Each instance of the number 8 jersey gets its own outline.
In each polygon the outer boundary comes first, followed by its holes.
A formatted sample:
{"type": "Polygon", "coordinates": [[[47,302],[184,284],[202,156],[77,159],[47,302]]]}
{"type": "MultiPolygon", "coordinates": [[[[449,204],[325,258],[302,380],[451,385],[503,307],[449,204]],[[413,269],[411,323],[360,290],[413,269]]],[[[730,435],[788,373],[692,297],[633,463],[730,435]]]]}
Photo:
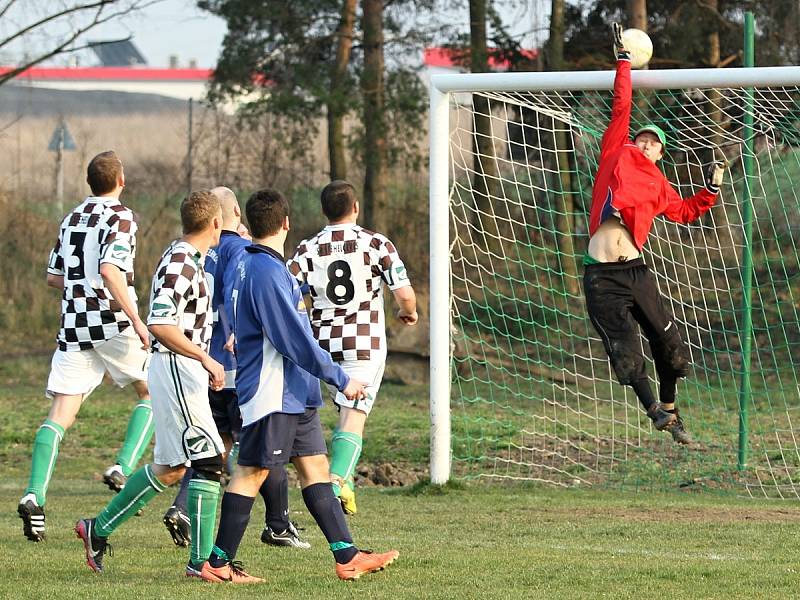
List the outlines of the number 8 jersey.
{"type": "Polygon", "coordinates": [[[312,301],[311,321],[313,332],[321,347],[330,353],[334,361],[369,360],[385,356],[386,350],[383,289],[384,284],[394,290],[410,285],[405,267],[392,242],[382,235],[348,223],[327,226],[313,238],[303,241],[288,264],[289,269],[301,284],[307,284],[312,301]]]}
{"type": "Polygon", "coordinates": [[[137,228],[132,211],[113,197],[94,197],[90,196],[65,217],[61,224],[58,239],[50,255],[47,273],[64,277],[61,324],[57,338],[59,349],[63,351],[88,350],[120,333],[130,325],[130,321],[104,284],[100,271],[100,264],[109,263],[118,267],[126,276],[128,294],[135,307],[137,300],[134,284],[135,235],[137,228]]]}

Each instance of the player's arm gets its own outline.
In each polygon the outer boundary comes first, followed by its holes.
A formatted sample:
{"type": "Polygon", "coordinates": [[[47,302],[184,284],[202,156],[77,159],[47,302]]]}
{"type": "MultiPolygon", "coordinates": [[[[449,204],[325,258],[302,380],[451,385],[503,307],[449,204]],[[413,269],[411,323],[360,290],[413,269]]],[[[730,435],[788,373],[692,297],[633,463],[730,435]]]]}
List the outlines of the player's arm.
{"type": "Polygon", "coordinates": [[[329,353],[323,350],[308,330],[302,319],[307,320],[307,316],[299,311],[293,301],[290,276],[287,272],[285,277],[270,277],[255,289],[255,307],[267,337],[278,352],[312,375],[334,386],[349,399],[358,399],[363,397],[363,385],[349,378],[340,366],[333,361],[329,353]]]}
{"type": "Polygon", "coordinates": [[[64,286],[64,271],[63,258],[60,253],[61,247],[61,240],[60,235],[49,255],[46,280],[48,286],[54,288],[63,290],[64,286]]]}
{"type": "Polygon", "coordinates": [[[399,308],[397,314],[398,318],[406,325],[413,325],[417,323],[418,319],[418,315],[416,309],[416,296],[412,286],[409,285],[404,287],[399,288],[392,291],[394,298],[397,303],[399,308]]]}
{"type": "Polygon", "coordinates": [[[186,295],[191,286],[193,273],[184,273],[184,268],[188,263],[175,262],[167,265],[167,272],[161,287],[154,291],[147,322],[147,329],[158,341],[171,351],[199,361],[208,373],[212,389],[221,389],[224,382],[224,368],[199,347],[186,338],[180,326],[180,317],[186,309],[187,301],[186,295]],[[169,272],[173,268],[178,272],[169,272]]]}
{"type": "Polygon", "coordinates": [[[109,291],[112,297],[119,305],[122,310],[131,322],[134,330],[142,342],[145,348],[148,348],[150,343],[147,328],[141,319],[136,308],[129,295],[126,274],[115,265],[110,263],[101,263],[99,270],[105,286],[109,291]]]}
{"type": "Polygon", "coordinates": [[[222,389],[224,382],[224,368],[199,347],[191,342],[177,325],[159,324],[148,324],[148,330],[160,343],[173,352],[177,353],[200,362],[209,374],[209,384],[212,389],[217,390],[222,389]]]}
{"type": "Polygon", "coordinates": [[[612,23],[612,30],[615,56],[617,61],[614,85],[611,119],[602,139],[601,146],[601,161],[605,154],[618,148],[629,141],[630,122],[632,101],[631,66],[630,53],[624,48],[622,40],[622,27],[617,23],[612,23]]]}
{"type": "Polygon", "coordinates": [[[696,194],[686,199],[682,198],[666,179],[664,179],[664,189],[663,193],[666,197],[666,207],[663,213],[670,220],[684,224],[689,223],[697,219],[710,209],[716,201],[727,164],[722,161],[715,161],[709,167],[706,177],[706,187],[696,194]]]}
{"type": "Polygon", "coordinates": [[[128,318],[145,348],[149,347],[149,335],[146,327],[140,317],[136,306],[130,297],[126,273],[133,273],[133,250],[137,226],[133,218],[127,218],[123,213],[119,213],[104,240],[100,252],[99,272],[106,287],[114,300],[128,318]]]}

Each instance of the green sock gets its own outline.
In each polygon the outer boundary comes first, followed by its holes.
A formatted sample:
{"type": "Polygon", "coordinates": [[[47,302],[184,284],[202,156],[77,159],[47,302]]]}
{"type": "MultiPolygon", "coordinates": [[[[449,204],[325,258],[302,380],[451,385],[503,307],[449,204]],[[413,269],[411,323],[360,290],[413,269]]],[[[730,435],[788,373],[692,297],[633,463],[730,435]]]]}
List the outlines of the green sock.
{"type": "Polygon", "coordinates": [[[38,506],[45,506],[47,488],[54,469],[59,450],[59,445],[65,433],[64,428],[47,418],[37,431],[33,446],[30,479],[25,494],[31,493],[35,494],[38,506]]]}
{"type": "Polygon", "coordinates": [[[131,475],[122,490],[113,498],[96,518],[95,525],[95,533],[101,537],[108,537],[117,528],[135,514],[159,493],[165,490],[167,486],[160,482],[152,471],[151,465],[147,464],[131,475]]]}
{"type": "Polygon", "coordinates": [[[151,401],[147,400],[139,400],[132,413],[129,420],[124,443],[118,454],[116,462],[120,465],[123,473],[126,477],[132,473],[148,446],[154,432],[151,401]]]}
{"type": "MultiPolygon", "coordinates": [[[[330,470],[331,475],[345,481],[352,481],[356,466],[360,456],[363,442],[362,437],[357,434],[349,432],[344,432],[337,429],[332,436],[330,470]]],[[[334,495],[338,497],[340,493],[340,486],[333,482],[334,495]]]]}
{"type": "Polygon", "coordinates": [[[190,559],[191,565],[200,565],[208,559],[211,553],[214,543],[216,515],[220,492],[220,482],[201,479],[191,479],[188,485],[188,509],[191,525],[191,538],[190,559]]]}

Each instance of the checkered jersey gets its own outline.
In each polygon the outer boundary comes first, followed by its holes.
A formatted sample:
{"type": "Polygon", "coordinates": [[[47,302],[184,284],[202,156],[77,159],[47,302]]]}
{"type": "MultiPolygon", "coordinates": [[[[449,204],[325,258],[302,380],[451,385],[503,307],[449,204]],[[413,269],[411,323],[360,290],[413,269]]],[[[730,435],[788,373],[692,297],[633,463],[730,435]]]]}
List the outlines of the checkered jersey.
{"type": "Polygon", "coordinates": [[[313,302],[311,314],[312,329],[321,347],[330,352],[335,361],[354,360],[368,360],[386,353],[383,289],[384,284],[394,290],[410,285],[404,265],[391,241],[384,236],[354,224],[328,225],[314,237],[301,243],[287,267],[300,282],[307,284],[313,302]]]}
{"type": "Polygon", "coordinates": [[[104,284],[100,271],[100,265],[106,263],[115,265],[126,274],[128,293],[135,307],[137,298],[134,286],[135,237],[137,228],[132,211],[120,203],[118,199],[109,197],[89,197],[62,220],[57,241],[50,254],[47,273],[64,277],[61,324],[57,339],[61,351],[75,351],[92,349],[96,345],[114,337],[130,325],[130,321],[104,284]]]}
{"type": "MultiPolygon", "coordinates": [[[[148,325],[160,324],[177,325],[191,342],[207,353],[212,331],[211,294],[202,263],[203,256],[195,247],[183,240],[175,240],[166,250],[162,256],[153,276],[150,300],[150,310],[147,320],[148,325]]],[[[153,338],[152,347],[154,351],[166,352],[170,351],[153,338]]]]}

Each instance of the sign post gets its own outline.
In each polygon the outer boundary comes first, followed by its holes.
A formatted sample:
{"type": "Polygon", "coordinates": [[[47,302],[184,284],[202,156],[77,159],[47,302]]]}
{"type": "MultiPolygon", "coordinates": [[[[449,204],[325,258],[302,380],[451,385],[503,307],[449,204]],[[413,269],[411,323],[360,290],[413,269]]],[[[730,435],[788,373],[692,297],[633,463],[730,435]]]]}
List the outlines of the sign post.
{"type": "Polygon", "coordinates": [[[48,150],[56,152],[56,179],[55,183],[56,193],[56,202],[58,215],[63,217],[63,199],[64,195],[63,182],[63,151],[74,151],[76,147],[75,143],[63,119],[55,129],[48,146],[48,150]]]}

